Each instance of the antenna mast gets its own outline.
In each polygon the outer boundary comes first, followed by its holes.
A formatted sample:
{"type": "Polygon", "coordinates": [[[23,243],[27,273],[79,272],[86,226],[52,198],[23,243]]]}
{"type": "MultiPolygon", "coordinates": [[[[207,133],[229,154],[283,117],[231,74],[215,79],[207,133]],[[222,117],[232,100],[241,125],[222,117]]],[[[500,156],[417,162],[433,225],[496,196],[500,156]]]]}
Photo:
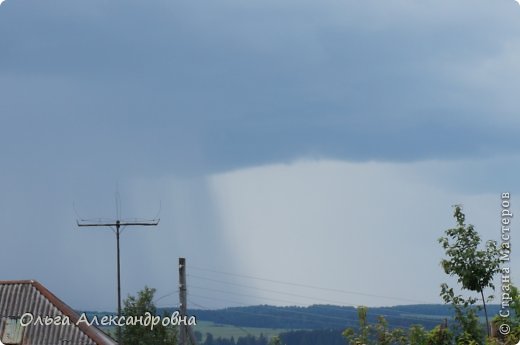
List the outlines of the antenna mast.
{"type": "MultiPolygon", "coordinates": [[[[121,317],[121,294],[120,271],[120,236],[122,229],[128,226],[157,226],[159,222],[159,219],[156,219],[148,221],[141,221],[137,220],[127,221],[120,219],[120,210],[117,201],[118,194],[116,197],[117,219],[114,221],[106,221],[90,222],[86,220],[77,220],[77,227],[110,227],[113,231],[115,226],[116,243],[117,247],[117,297],[118,301],[117,310],[119,320],[121,317]]],[[[122,345],[121,340],[121,329],[119,326],[117,329],[117,340],[120,345],[122,345]]]]}

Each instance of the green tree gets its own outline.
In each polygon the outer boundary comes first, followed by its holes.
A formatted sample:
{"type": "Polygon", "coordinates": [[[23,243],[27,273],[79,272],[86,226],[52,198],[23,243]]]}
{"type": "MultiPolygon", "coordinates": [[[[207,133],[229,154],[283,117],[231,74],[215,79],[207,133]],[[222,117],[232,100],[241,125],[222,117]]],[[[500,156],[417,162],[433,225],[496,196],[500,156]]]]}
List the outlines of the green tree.
{"type": "Polygon", "coordinates": [[[367,321],[367,307],[361,306],[357,308],[359,323],[359,331],[357,335],[355,330],[351,328],[347,328],[347,329],[343,331],[342,335],[347,339],[348,344],[357,345],[369,344],[369,338],[370,326],[367,321]]]}
{"type": "Polygon", "coordinates": [[[503,292],[509,292],[510,301],[507,310],[510,313],[505,317],[500,316],[500,314],[496,316],[492,322],[496,331],[497,335],[500,340],[502,344],[509,345],[515,345],[519,342],[520,338],[520,296],[519,289],[511,283],[508,289],[503,292]],[[507,335],[502,335],[498,330],[499,326],[505,324],[510,325],[510,333],[507,335]]]}
{"type": "Polygon", "coordinates": [[[512,344],[517,344],[520,340],[520,296],[519,289],[515,286],[511,284],[510,287],[510,295],[511,299],[510,306],[513,312],[510,318],[511,324],[511,331],[508,341],[512,344]]]}
{"type": "Polygon", "coordinates": [[[441,285],[441,295],[446,304],[452,304],[455,314],[455,319],[458,323],[460,328],[460,333],[457,342],[463,344],[471,338],[475,341],[481,340],[483,336],[482,329],[479,323],[479,319],[477,313],[478,309],[474,305],[478,299],[470,297],[466,299],[459,295],[455,295],[453,289],[448,287],[445,283],[441,285]]]}
{"type": "Polygon", "coordinates": [[[274,336],[270,339],[269,344],[270,345],[282,345],[282,344],[281,340],[279,336],[274,336]]]}
{"type": "MultiPolygon", "coordinates": [[[[153,327],[138,324],[136,325],[127,325],[122,328],[122,343],[125,345],[176,345],[176,329],[172,326],[163,326],[161,322],[153,327]]],[[[124,306],[122,313],[125,318],[134,317],[138,318],[143,317],[143,320],[148,312],[153,316],[157,316],[157,310],[153,301],[156,289],[146,287],[137,293],[137,297],[129,296],[124,301],[124,306]]]]}
{"type": "Polygon", "coordinates": [[[214,345],[215,343],[215,341],[213,335],[210,333],[206,333],[206,338],[204,344],[205,345],[214,345]]]}
{"type": "Polygon", "coordinates": [[[428,335],[426,331],[423,326],[419,325],[411,325],[409,329],[408,336],[410,345],[427,345],[428,335]]]}
{"type": "Polygon", "coordinates": [[[432,330],[428,333],[427,340],[427,344],[430,345],[448,345],[452,344],[453,334],[445,327],[441,326],[437,326],[432,330]]]}
{"type": "MultiPolygon", "coordinates": [[[[454,217],[456,220],[456,226],[445,231],[445,237],[439,238],[439,242],[445,251],[447,258],[442,260],[441,264],[446,274],[457,277],[457,280],[463,289],[476,292],[481,295],[486,319],[486,329],[489,337],[489,324],[486,304],[486,300],[490,300],[493,297],[484,298],[484,288],[490,288],[494,291],[493,278],[500,270],[500,253],[495,242],[491,241],[486,242],[484,249],[478,249],[481,242],[480,236],[471,224],[465,225],[465,216],[460,205],[454,206],[454,217]]],[[[457,302],[463,302],[462,297],[458,298],[448,295],[450,291],[446,284],[443,284],[441,294],[444,300],[453,304],[457,302]]],[[[469,331],[470,334],[475,332],[469,331]]]]}
{"type": "Polygon", "coordinates": [[[394,328],[391,330],[386,319],[382,316],[378,316],[376,324],[368,324],[367,319],[367,307],[358,307],[359,328],[356,330],[352,328],[347,328],[342,334],[346,339],[348,345],[409,345],[446,345],[450,344],[451,336],[441,329],[442,334],[426,332],[422,326],[412,325],[408,332],[401,328],[394,328]]]}
{"type": "Polygon", "coordinates": [[[407,335],[405,331],[401,328],[395,328],[391,333],[391,341],[388,343],[391,344],[405,345],[409,344],[409,340],[407,335]]]}

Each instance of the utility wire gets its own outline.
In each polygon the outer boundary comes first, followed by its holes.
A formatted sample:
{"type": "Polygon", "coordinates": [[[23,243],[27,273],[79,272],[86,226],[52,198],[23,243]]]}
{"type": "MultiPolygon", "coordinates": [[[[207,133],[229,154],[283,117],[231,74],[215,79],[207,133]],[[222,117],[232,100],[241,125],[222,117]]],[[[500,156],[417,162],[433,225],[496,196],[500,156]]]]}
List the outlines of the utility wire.
{"type": "MultiPolygon", "coordinates": [[[[355,326],[359,325],[358,320],[346,318],[330,316],[312,313],[304,312],[300,312],[287,310],[283,312],[294,314],[302,314],[306,316],[311,316],[323,318],[334,319],[355,326]]],[[[236,310],[235,312],[242,314],[254,316],[262,316],[271,318],[275,319],[279,319],[281,317],[278,315],[259,313],[255,313],[249,312],[242,310],[236,310]]],[[[192,296],[205,299],[214,300],[212,301],[218,300],[224,302],[233,303],[237,304],[242,307],[248,307],[248,305],[236,301],[225,299],[215,299],[214,297],[210,297],[190,294],[192,296]]],[[[296,316],[291,317],[284,314],[284,319],[289,320],[297,321],[301,321],[301,318],[297,318],[296,316]]],[[[316,320],[312,322],[328,326],[331,324],[324,320],[316,320]]],[[[275,307],[265,305],[261,307],[278,311],[281,311],[275,307]]]]}
{"type": "MultiPolygon", "coordinates": [[[[227,281],[219,280],[191,274],[190,277],[203,280],[210,281],[222,284],[240,287],[254,290],[263,291],[284,295],[309,299],[323,302],[332,303],[336,305],[328,305],[329,308],[339,310],[343,310],[343,306],[351,306],[357,308],[361,306],[350,302],[340,302],[327,299],[303,295],[291,293],[283,291],[262,288],[240,284],[235,283],[227,281]]],[[[410,313],[410,310],[405,310],[401,308],[397,307],[391,307],[391,310],[396,312],[405,314],[410,313]]],[[[277,299],[272,298],[271,300],[275,301],[279,301],[293,305],[298,305],[299,302],[277,299]]],[[[431,318],[432,319],[415,317],[415,319],[420,320],[429,320],[436,319],[435,317],[431,318]]],[[[379,314],[377,315],[389,316],[393,316],[397,317],[401,315],[397,314],[398,315],[391,314],[379,314]]],[[[258,296],[244,295],[242,296],[249,297],[258,298],[258,296]]],[[[224,291],[218,290],[219,292],[228,293],[224,291]]],[[[385,308],[384,306],[379,308],[385,308]]]]}
{"type": "Polygon", "coordinates": [[[280,291],[276,290],[268,289],[257,287],[239,284],[234,283],[215,279],[190,274],[189,277],[210,281],[223,284],[235,286],[243,288],[252,289],[260,291],[270,292],[289,296],[298,297],[304,298],[317,301],[332,303],[339,305],[346,305],[350,306],[357,307],[357,305],[353,303],[347,302],[349,303],[338,302],[338,301],[321,298],[314,297],[303,295],[280,291]]]}
{"type": "MultiPolygon", "coordinates": [[[[235,295],[240,296],[249,297],[271,301],[278,301],[287,302],[286,300],[282,300],[262,297],[255,296],[227,291],[215,289],[204,287],[194,286],[190,286],[193,288],[207,290],[222,293],[235,295]]],[[[410,316],[399,314],[384,314],[378,313],[378,315],[383,316],[388,318],[392,318],[412,320],[421,321],[434,321],[438,318],[425,318],[410,316]]],[[[296,313],[305,313],[305,314],[319,317],[324,318],[339,319],[343,320],[343,317],[337,317],[319,314],[307,312],[299,312],[293,311],[296,313]]],[[[269,306],[271,308],[277,308],[273,307],[269,306]]]]}
{"type": "Polygon", "coordinates": [[[190,266],[190,269],[192,269],[226,275],[256,280],[285,285],[294,286],[325,291],[335,292],[345,294],[352,294],[370,297],[380,298],[392,300],[398,300],[408,302],[412,302],[422,304],[432,304],[429,302],[406,298],[387,296],[365,293],[334,288],[330,288],[311,285],[299,283],[277,280],[266,278],[261,277],[257,277],[249,275],[239,274],[214,270],[196,266],[190,266]]]}
{"type": "MultiPolygon", "coordinates": [[[[227,320],[232,326],[237,328],[244,332],[245,334],[249,336],[253,336],[252,334],[242,327],[241,326],[233,325],[232,324],[229,320],[227,320]]],[[[190,300],[188,300],[190,304],[192,304],[200,308],[207,309],[209,309],[203,306],[190,300]]],[[[227,319],[223,316],[220,316],[224,319],[227,319]]]]}

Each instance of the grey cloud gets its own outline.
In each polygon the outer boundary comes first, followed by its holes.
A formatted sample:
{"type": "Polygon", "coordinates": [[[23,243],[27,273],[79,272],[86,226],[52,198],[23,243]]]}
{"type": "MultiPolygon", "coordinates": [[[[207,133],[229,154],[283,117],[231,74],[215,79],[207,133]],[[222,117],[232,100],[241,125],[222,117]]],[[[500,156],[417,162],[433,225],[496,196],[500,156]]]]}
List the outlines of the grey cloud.
{"type": "Polygon", "coordinates": [[[17,149],[36,152],[53,160],[60,160],[43,147],[35,148],[22,140],[28,128],[15,125],[35,123],[39,130],[30,134],[32,142],[68,143],[64,153],[80,152],[90,162],[94,151],[105,164],[114,156],[120,157],[120,164],[131,169],[131,157],[137,156],[146,164],[158,164],[169,171],[204,172],[286,160],[308,155],[354,160],[413,160],[480,155],[497,150],[518,150],[518,145],[502,135],[504,130],[515,131],[508,123],[487,124],[490,117],[501,118],[502,107],[489,92],[499,94],[509,87],[508,83],[490,90],[474,90],[450,74],[450,67],[474,63],[494,56],[519,32],[514,5],[465,2],[454,4],[442,1],[430,6],[401,2],[326,2],[318,6],[309,2],[279,4],[271,2],[246,4],[230,1],[218,3],[156,2],[69,3],[58,0],[48,4],[12,1],[1,10],[0,31],[10,33],[2,36],[0,43],[5,49],[0,58],[1,90],[6,100],[2,114],[16,114],[21,120],[4,119],[11,128],[3,139],[7,142],[21,140],[17,149]]]}
{"type": "MultiPolygon", "coordinates": [[[[97,279],[95,295],[105,295],[99,306],[113,305],[106,291],[113,287],[112,234],[88,235],[75,232],[72,201],[82,202],[81,211],[96,217],[104,209],[112,217],[112,194],[118,181],[159,181],[157,189],[135,206],[136,213],[163,193],[168,208],[163,230],[147,244],[162,251],[144,261],[127,257],[129,267],[141,265],[136,272],[125,271],[125,278],[134,283],[124,291],[137,291],[142,280],[164,279],[152,271],[140,274],[163,257],[163,252],[189,251],[197,262],[213,261],[217,267],[229,262],[227,243],[221,243],[218,207],[203,179],[216,172],[308,157],[363,161],[463,160],[491,157],[487,166],[473,165],[480,173],[469,178],[457,175],[455,180],[465,192],[494,174],[491,165],[504,163],[503,158],[492,160],[497,155],[517,157],[518,103],[509,100],[517,85],[513,76],[519,75],[515,46],[520,29],[518,6],[511,1],[437,1],[429,4],[406,1],[253,1],[194,2],[190,1],[8,1],[0,6],[0,227],[7,250],[0,253],[1,261],[8,262],[22,248],[29,248],[28,261],[2,268],[2,277],[47,279],[80,306],[93,301],[85,286],[97,279]],[[70,278],[81,290],[81,303],[73,289],[59,287],[64,276],[74,271],[70,278]],[[172,190],[161,191],[172,176],[183,175],[172,190]],[[75,255],[77,259],[55,268],[55,263],[75,255]],[[197,245],[209,236],[215,245],[197,245]],[[56,244],[52,254],[42,243],[56,244]],[[192,248],[177,243],[191,242],[192,248]]],[[[453,178],[450,166],[436,170],[426,165],[431,181],[453,178]]],[[[125,241],[125,254],[142,250],[140,234],[125,241]]],[[[502,172],[503,179],[514,180],[514,174],[502,172]]],[[[141,199],[145,193],[141,191],[131,198],[141,199]]],[[[501,180],[490,185],[502,188],[501,180]]]]}

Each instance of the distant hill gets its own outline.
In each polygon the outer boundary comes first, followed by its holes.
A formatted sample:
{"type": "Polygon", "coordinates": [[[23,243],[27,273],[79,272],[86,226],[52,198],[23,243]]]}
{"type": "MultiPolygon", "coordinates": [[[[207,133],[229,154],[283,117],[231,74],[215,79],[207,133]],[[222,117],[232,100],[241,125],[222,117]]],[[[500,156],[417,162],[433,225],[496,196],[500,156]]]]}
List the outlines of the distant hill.
{"type": "MultiPolygon", "coordinates": [[[[314,305],[306,307],[280,307],[265,305],[258,306],[236,307],[214,310],[190,310],[190,315],[195,315],[198,320],[210,321],[220,324],[226,324],[243,327],[282,328],[287,329],[344,329],[348,327],[356,327],[358,323],[357,310],[353,307],[326,305],[314,305]]],[[[451,320],[453,316],[453,311],[450,305],[430,304],[423,305],[408,305],[389,307],[376,307],[368,309],[368,319],[371,323],[377,321],[377,317],[381,315],[385,317],[390,327],[408,327],[414,324],[423,325],[426,329],[431,329],[440,324],[445,319],[451,320]]],[[[499,310],[499,305],[490,305],[488,309],[489,315],[496,315],[499,310]]],[[[173,309],[166,309],[162,311],[171,313],[173,309]]]]}
{"type": "MultiPolygon", "coordinates": [[[[265,305],[236,307],[214,310],[191,309],[188,314],[196,316],[197,320],[213,322],[217,324],[245,327],[303,330],[342,330],[348,327],[357,327],[358,323],[357,310],[353,307],[329,305],[314,305],[306,307],[300,307],[296,306],[284,307],[265,305]]],[[[373,324],[380,315],[384,316],[391,328],[400,327],[406,328],[414,324],[419,324],[427,329],[431,329],[440,324],[446,318],[449,322],[453,317],[453,311],[450,305],[430,304],[422,305],[406,305],[390,307],[374,307],[368,309],[368,321],[373,324]]],[[[499,305],[488,305],[489,315],[496,315],[499,310],[499,305]]],[[[170,314],[177,309],[171,308],[158,308],[158,314],[170,314]]],[[[89,318],[95,315],[110,315],[105,312],[86,312],[89,318]]]]}
{"type": "MultiPolygon", "coordinates": [[[[277,307],[265,305],[245,307],[229,308],[219,310],[194,310],[190,312],[201,320],[212,321],[216,323],[227,324],[244,327],[282,328],[287,329],[343,329],[347,327],[354,327],[358,326],[357,310],[353,307],[344,307],[329,305],[315,305],[307,307],[277,307]]],[[[448,309],[435,309],[435,313],[431,314],[420,308],[414,309],[407,308],[403,310],[390,308],[369,308],[368,317],[370,322],[375,322],[378,315],[384,315],[390,325],[395,327],[407,325],[411,323],[420,323],[429,328],[434,328],[444,317],[452,315],[448,309]],[[423,319],[423,314],[430,315],[435,315],[435,317],[428,316],[423,319]],[[421,320],[417,320],[417,314],[421,316],[421,320]]]]}

